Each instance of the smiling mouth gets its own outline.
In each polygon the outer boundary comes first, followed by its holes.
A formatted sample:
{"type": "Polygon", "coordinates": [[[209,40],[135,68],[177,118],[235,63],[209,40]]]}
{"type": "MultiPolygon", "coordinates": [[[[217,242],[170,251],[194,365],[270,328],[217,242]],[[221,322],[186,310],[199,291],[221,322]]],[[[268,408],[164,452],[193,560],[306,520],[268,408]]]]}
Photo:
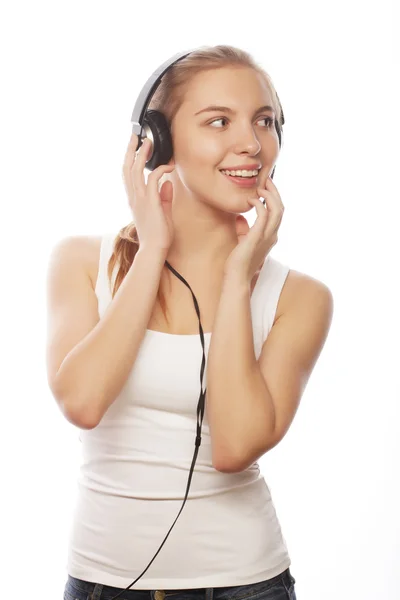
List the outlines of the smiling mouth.
{"type": "Polygon", "coordinates": [[[257,184],[258,176],[260,172],[260,170],[257,175],[253,176],[232,176],[225,173],[220,170],[221,175],[223,175],[226,179],[240,187],[248,188],[253,187],[257,184]]]}
{"type": "MultiPolygon", "coordinates": [[[[261,166],[260,168],[250,169],[238,169],[234,170],[224,169],[220,169],[220,173],[227,175],[234,172],[244,172],[242,171],[252,172],[253,174],[252,176],[248,175],[243,175],[242,178],[249,178],[256,177],[260,174],[261,170],[261,166]],[[253,173],[256,171],[256,174],[253,173]]],[[[228,176],[232,176],[234,175],[230,175],[228,176]]],[[[236,176],[239,177],[241,176],[236,176]]]]}

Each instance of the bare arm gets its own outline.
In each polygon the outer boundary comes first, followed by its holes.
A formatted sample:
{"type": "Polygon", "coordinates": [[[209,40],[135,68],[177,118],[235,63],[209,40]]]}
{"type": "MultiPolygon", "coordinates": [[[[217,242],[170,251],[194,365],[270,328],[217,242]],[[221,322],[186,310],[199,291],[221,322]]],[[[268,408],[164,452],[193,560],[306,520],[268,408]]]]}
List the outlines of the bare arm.
{"type": "Polygon", "coordinates": [[[97,299],[81,261],[77,262],[76,251],[71,249],[72,242],[64,244],[55,252],[50,265],[48,280],[48,302],[49,316],[47,356],[49,384],[67,419],[81,428],[89,429],[96,426],[122,389],[133,366],[153,309],[166,256],[162,250],[140,249],[137,253],[130,269],[100,321],[97,310],[97,299]]]}
{"type": "Polygon", "coordinates": [[[292,282],[293,298],[290,307],[275,321],[263,345],[260,357],[256,360],[251,320],[250,287],[247,282],[233,279],[225,279],[216,317],[208,356],[207,375],[207,408],[212,444],[213,464],[217,470],[230,473],[243,471],[280,442],[286,434],[293,420],[303,393],[328,334],[333,314],[333,297],[327,285],[300,273],[295,288],[292,282]]]}

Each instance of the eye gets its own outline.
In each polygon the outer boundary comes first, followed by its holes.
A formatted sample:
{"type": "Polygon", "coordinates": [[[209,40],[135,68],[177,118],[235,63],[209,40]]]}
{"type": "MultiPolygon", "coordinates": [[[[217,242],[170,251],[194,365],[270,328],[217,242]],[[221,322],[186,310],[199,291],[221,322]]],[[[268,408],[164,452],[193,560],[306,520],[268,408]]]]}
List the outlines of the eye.
{"type": "Polygon", "coordinates": [[[267,121],[268,123],[267,127],[270,128],[274,124],[274,120],[272,118],[268,117],[263,117],[263,118],[259,120],[263,121],[267,121]]]}
{"type": "Polygon", "coordinates": [[[218,121],[228,121],[228,119],[224,117],[223,117],[216,119],[210,122],[209,124],[212,125],[214,125],[212,124],[218,121]]]}
{"type": "MultiPolygon", "coordinates": [[[[273,126],[274,122],[274,120],[270,117],[264,117],[261,119],[258,120],[261,121],[266,121],[267,123],[267,128],[271,128],[273,126]]],[[[227,122],[229,120],[225,117],[221,117],[217,119],[215,119],[208,124],[212,125],[219,121],[223,121],[227,122]]]]}

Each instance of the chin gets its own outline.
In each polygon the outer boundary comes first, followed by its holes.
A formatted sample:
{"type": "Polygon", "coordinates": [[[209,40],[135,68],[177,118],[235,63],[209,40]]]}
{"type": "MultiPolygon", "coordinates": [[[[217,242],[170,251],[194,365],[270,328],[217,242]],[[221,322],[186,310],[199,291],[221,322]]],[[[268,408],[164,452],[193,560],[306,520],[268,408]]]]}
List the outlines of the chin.
{"type": "Polygon", "coordinates": [[[240,214],[249,212],[254,207],[249,205],[247,201],[251,199],[254,199],[257,194],[256,190],[239,190],[239,192],[228,194],[225,192],[219,193],[218,196],[214,195],[212,202],[213,206],[228,213],[235,214],[240,214]]]}

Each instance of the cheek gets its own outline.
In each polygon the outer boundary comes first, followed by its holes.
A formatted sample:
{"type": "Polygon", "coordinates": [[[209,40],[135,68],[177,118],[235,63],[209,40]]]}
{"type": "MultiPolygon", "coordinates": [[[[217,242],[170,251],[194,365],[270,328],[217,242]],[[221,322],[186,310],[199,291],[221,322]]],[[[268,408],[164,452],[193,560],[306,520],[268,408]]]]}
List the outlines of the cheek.
{"type": "Polygon", "coordinates": [[[207,135],[196,130],[186,132],[185,136],[175,140],[175,144],[174,149],[177,161],[181,164],[185,171],[195,169],[199,172],[200,170],[204,173],[204,169],[216,169],[223,162],[225,154],[220,140],[215,136],[207,135]]]}

